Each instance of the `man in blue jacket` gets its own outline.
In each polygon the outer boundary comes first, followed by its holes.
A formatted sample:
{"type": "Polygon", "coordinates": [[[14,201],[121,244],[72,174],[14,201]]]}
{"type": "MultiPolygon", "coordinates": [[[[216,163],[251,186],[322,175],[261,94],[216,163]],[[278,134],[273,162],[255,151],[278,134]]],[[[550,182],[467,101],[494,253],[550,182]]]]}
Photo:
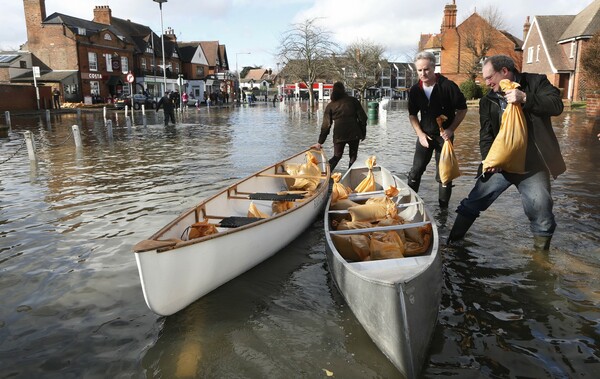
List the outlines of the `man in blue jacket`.
{"type": "Polygon", "coordinates": [[[530,228],[534,237],[534,249],[539,250],[548,250],[556,225],[553,212],[553,201],[551,196],[550,175],[555,178],[567,169],[562,156],[558,142],[551,123],[551,116],[559,116],[563,110],[563,104],[559,90],[550,83],[545,75],[518,73],[511,58],[503,55],[497,55],[489,58],[484,62],[482,72],[484,80],[492,90],[480,100],[480,148],[483,161],[486,157],[494,140],[499,132],[502,114],[507,103],[521,104],[527,125],[527,150],[524,174],[507,173],[496,167],[489,168],[479,178],[467,198],[462,200],[457,210],[458,214],[448,239],[450,242],[462,239],[477,217],[493,203],[510,185],[515,185],[520,193],[525,213],[530,221],[530,228]],[[519,88],[502,93],[499,84],[502,79],[507,79],[520,84],[519,88]]]}
{"type": "Polygon", "coordinates": [[[436,179],[439,183],[439,203],[441,208],[447,208],[452,190],[452,182],[442,184],[439,175],[439,157],[445,140],[453,140],[455,131],[463,120],[467,112],[467,106],[465,98],[459,88],[454,82],[439,74],[435,74],[435,66],[436,58],[432,52],[419,52],[415,58],[415,66],[420,79],[418,84],[411,87],[408,100],[409,120],[417,136],[413,164],[408,176],[408,184],[414,191],[418,192],[422,176],[435,151],[436,173],[436,179]],[[440,131],[436,118],[442,115],[447,118],[442,125],[443,131],[440,131]],[[420,121],[417,116],[420,112],[420,121]]]}

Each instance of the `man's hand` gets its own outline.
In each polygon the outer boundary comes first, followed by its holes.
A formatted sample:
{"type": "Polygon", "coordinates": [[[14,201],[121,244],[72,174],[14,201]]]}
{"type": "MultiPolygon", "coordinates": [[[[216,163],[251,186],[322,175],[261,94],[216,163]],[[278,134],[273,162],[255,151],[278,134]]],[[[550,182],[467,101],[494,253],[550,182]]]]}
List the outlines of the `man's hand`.
{"type": "Polygon", "coordinates": [[[315,144],[310,147],[315,149],[319,150],[322,149],[322,145],[318,143],[315,144]]]}
{"type": "Polygon", "coordinates": [[[444,129],[442,133],[440,134],[442,138],[446,141],[446,140],[450,140],[454,134],[454,131],[448,128],[449,129],[444,129]]]}
{"type": "Polygon", "coordinates": [[[428,140],[432,140],[431,139],[427,134],[423,133],[421,134],[419,134],[419,141],[422,146],[426,148],[430,147],[429,146],[428,140]]]}
{"type": "Polygon", "coordinates": [[[500,168],[492,167],[488,167],[487,169],[486,167],[485,173],[497,173],[502,171],[502,169],[500,168]]]}
{"type": "Polygon", "coordinates": [[[505,94],[505,98],[507,102],[512,104],[516,103],[521,104],[525,102],[526,94],[526,93],[517,89],[510,89],[512,90],[508,90],[505,94]]]}

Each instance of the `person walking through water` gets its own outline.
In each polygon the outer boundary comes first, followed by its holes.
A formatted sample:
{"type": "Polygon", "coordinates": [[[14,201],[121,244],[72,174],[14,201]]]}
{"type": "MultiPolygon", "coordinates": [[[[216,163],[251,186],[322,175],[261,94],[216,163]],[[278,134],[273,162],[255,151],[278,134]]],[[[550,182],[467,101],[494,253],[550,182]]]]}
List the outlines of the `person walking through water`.
{"type": "Polygon", "coordinates": [[[162,106],[164,114],[164,125],[168,127],[169,118],[175,126],[176,123],[175,118],[175,106],[172,99],[169,95],[169,91],[166,91],[163,97],[159,101],[156,108],[157,113],[162,106]]]}
{"type": "Polygon", "coordinates": [[[321,149],[330,131],[332,125],[334,125],[333,137],[334,151],[332,158],[329,161],[331,173],[342,157],[344,152],[345,145],[348,144],[349,148],[349,168],[354,163],[357,158],[359,145],[360,141],[365,139],[366,135],[367,116],[360,102],[355,98],[346,94],[344,86],[342,82],[334,83],[331,95],[331,102],[325,107],[321,130],[317,144],[313,145],[314,148],[321,149]]]}
{"type": "Polygon", "coordinates": [[[412,167],[408,174],[408,184],[414,191],[418,193],[422,176],[435,151],[436,173],[436,180],[439,184],[439,204],[441,208],[447,208],[452,192],[452,182],[442,184],[439,175],[439,159],[443,144],[445,140],[453,141],[455,131],[463,120],[467,112],[466,100],[459,88],[454,82],[439,74],[434,73],[436,60],[434,54],[430,52],[419,52],[415,58],[415,65],[419,78],[419,82],[410,88],[408,102],[409,120],[417,136],[415,150],[412,167]],[[442,125],[443,131],[442,133],[436,119],[442,114],[447,118],[442,125]],[[420,121],[417,116],[420,112],[420,121]]]}
{"type": "Polygon", "coordinates": [[[448,238],[449,243],[462,239],[476,219],[511,185],[515,185],[520,195],[525,213],[530,222],[530,228],[534,238],[534,249],[543,251],[548,250],[556,225],[551,194],[550,176],[555,178],[567,170],[551,121],[551,117],[560,115],[564,107],[559,89],[553,86],[544,75],[517,72],[512,58],[504,55],[497,55],[486,59],[483,65],[482,74],[486,84],[492,90],[479,102],[480,126],[480,147],[482,160],[485,160],[500,129],[502,114],[507,104],[520,104],[526,121],[527,143],[524,174],[510,173],[495,167],[489,167],[477,180],[474,187],[466,198],[462,200],[457,210],[458,214],[448,238]],[[519,83],[520,87],[502,93],[499,82],[504,79],[519,83]]]}
{"type": "Polygon", "coordinates": [[[57,109],[61,109],[60,98],[60,92],[56,87],[53,92],[53,100],[54,108],[57,109]]]}

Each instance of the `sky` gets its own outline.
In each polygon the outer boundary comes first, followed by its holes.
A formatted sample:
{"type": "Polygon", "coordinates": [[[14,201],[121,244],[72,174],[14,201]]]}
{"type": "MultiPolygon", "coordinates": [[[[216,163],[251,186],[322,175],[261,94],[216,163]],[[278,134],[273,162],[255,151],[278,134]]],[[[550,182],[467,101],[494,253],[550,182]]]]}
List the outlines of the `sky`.
{"type": "MultiPolygon", "coordinates": [[[[439,33],[445,5],[453,0],[410,1],[406,0],[280,0],[268,1],[246,0],[221,0],[205,1],[183,0],[169,0],[162,5],[163,29],[173,28],[179,41],[217,40],[226,46],[230,68],[253,66],[278,70],[277,54],[282,34],[304,20],[317,18],[323,27],[330,31],[334,41],[343,47],[358,41],[366,41],[381,45],[386,49],[385,57],[392,61],[411,61],[421,34],[439,33]]],[[[501,12],[505,30],[523,40],[523,26],[526,16],[545,15],[576,15],[594,0],[547,0],[541,1],[511,0],[496,1],[488,0],[455,0],[457,7],[457,24],[476,11],[481,12],[491,7],[501,12]]],[[[161,12],[158,4],[152,0],[45,0],[47,16],[56,12],[88,20],[92,20],[94,8],[99,5],[109,5],[113,16],[149,26],[159,36],[161,29],[161,12]]],[[[15,50],[27,40],[22,0],[4,0],[0,14],[0,50],[15,50]]]]}

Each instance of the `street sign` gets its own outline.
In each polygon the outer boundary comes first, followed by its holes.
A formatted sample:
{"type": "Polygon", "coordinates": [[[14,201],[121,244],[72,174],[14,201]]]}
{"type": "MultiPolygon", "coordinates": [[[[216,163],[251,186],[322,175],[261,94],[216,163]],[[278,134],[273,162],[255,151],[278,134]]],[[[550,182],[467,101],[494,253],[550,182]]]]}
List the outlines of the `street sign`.
{"type": "Polygon", "coordinates": [[[127,82],[129,83],[133,83],[135,79],[134,75],[132,73],[128,73],[126,77],[127,82]]]}
{"type": "Polygon", "coordinates": [[[178,85],[181,86],[185,83],[184,82],[182,75],[181,77],[181,74],[177,80],[178,85]]]}
{"type": "Polygon", "coordinates": [[[33,71],[33,74],[34,78],[40,78],[41,74],[40,76],[40,67],[38,66],[34,66],[32,67],[33,71]]]}

